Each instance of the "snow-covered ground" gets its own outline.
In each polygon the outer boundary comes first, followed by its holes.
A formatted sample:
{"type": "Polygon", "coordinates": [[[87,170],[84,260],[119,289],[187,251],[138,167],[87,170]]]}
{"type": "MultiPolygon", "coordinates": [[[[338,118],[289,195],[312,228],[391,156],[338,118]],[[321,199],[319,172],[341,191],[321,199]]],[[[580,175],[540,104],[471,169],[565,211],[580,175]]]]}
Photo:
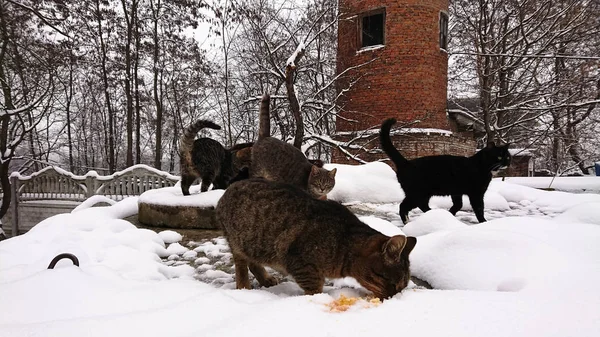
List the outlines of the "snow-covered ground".
{"type": "Polygon", "coordinates": [[[594,176],[587,176],[583,177],[508,177],[504,180],[510,183],[522,185],[536,188],[556,190],[568,192],[581,193],[600,193],[600,177],[594,176]]]}
{"type": "MultiPolygon", "coordinates": [[[[355,167],[338,165],[337,184],[329,197],[346,204],[367,223],[387,235],[402,233],[419,237],[411,258],[411,273],[436,288],[432,290],[411,284],[407,290],[378,305],[362,299],[342,313],[331,311],[331,304],[342,295],[363,298],[369,294],[352,279],[331,280],[322,295],[304,296],[297,285],[285,277],[277,287],[249,290],[235,290],[231,256],[225,240],[219,237],[203,242],[190,242],[174,231],[157,232],[137,228],[121,218],[137,213],[137,198],[129,198],[110,206],[89,208],[81,207],[75,212],[48,218],[24,235],[0,242],[0,336],[345,336],[374,336],[384,334],[427,336],[598,336],[600,326],[600,195],[537,190],[508,182],[493,181],[485,198],[487,223],[477,224],[466,199],[464,209],[454,217],[446,211],[450,206],[449,198],[432,198],[431,211],[424,214],[417,210],[411,212],[411,222],[402,228],[397,212],[403,194],[391,169],[381,162],[355,167]],[[80,259],[80,268],[67,260],[60,261],[54,270],[46,270],[51,259],[61,252],[71,252],[80,259]]],[[[214,192],[215,201],[221,196],[214,192]]]]}

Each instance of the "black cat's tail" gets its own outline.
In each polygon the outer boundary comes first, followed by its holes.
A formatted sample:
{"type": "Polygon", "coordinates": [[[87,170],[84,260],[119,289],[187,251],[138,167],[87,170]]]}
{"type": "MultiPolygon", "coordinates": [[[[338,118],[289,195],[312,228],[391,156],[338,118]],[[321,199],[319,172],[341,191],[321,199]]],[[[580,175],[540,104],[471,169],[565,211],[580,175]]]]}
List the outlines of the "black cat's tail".
{"type": "Polygon", "coordinates": [[[259,140],[270,136],[270,113],[269,109],[270,99],[270,95],[266,93],[262,96],[261,100],[259,114],[259,134],[258,138],[259,140]]]}
{"type": "Polygon", "coordinates": [[[180,138],[179,150],[181,155],[191,152],[193,147],[195,137],[198,132],[204,128],[209,128],[217,130],[221,130],[221,127],[211,121],[205,120],[199,120],[186,128],[183,134],[180,138]]]}
{"type": "Polygon", "coordinates": [[[380,140],[382,148],[398,169],[409,164],[409,162],[395,147],[390,137],[390,131],[392,126],[396,123],[396,119],[391,118],[384,121],[381,127],[380,134],[380,140]]]}

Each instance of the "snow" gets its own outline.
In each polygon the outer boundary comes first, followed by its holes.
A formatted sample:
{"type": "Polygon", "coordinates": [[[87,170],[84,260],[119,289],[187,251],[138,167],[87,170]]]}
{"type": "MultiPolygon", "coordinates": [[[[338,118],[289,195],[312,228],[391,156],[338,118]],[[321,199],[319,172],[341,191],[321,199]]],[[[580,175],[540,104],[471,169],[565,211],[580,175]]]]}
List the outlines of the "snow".
{"type": "Polygon", "coordinates": [[[73,212],[77,212],[84,209],[90,208],[99,203],[106,203],[109,205],[113,205],[117,202],[105,196],[101,195],[95,195],[87,199],[76,207],[73,211],[73,212]]]}
{"type": "Polygon", "coordinates": [[[181,255],[189,251],[189,249],[176,242],[171,244],[167,247],[167,253],[169,253],[169,255],[173,255],[173,254],[177,255],[181,255]]]}
{"type": "Polygon", "coordinates": [[[568,209],[563,213],[559,215],[555,218],[556,221],[560,221],[564,223],[584,223],[591,224],[600,225],[600,202],[588,202],[590,203],[585,203],[574,206],[568,209]]]}
{"type": "Polygon", "coordinates": [[[123,175],[131,172],[137,169],[141,169],[146,170],[172,180],[178,180],[181,178],[179,176],[175,176],[168,173],[147,165],[142,164],[138,164],[129,167],[121,171],[116,172],[111,175],[100,175],[95,171],[88,171],[84,176],[76,175],[57,166],[48,166],[36,172],[29,176],[27,175],[23,175],[19,172],[15,171],[11,173],[10,177],[16,177],[22,180],[27,180],[32,178],[36,176],[42,175],[44,172],[53,170],[63,175],[79,180],[83,180],[89,177],[93,177],[99,180],[111,180],[123,175]]]}
{"type": "Polygon", "coordinates": [[[506,182],[530,187],[539,188],[552,189],[566,192],[583,193],[581,192],[600,193],[600,177],[594,176],[587,176],[583,177],[507,177],[506,182]]]}
{"type": "Polygon", "coordinates": [[[203,208],[216,207],[217,202],[223,194],[225,190],[210,190],[200,194],[200,185],[194,185],[190,187],[190,196],[183,196],[179,182],[176,186],[150,190],[145,192],[140,195],[139,200],[140,203],[171,206],[194,207],[205,207],[203,208]]]}
{"type": "Polygon", "coordinates": [[[183,237],[182,235],[172,230],[165,230],[158,233],[159,237],[162,239],[165,244],[170,244],[181,241],[183,237]]]}
{"type": "Polygon", "coordinates": [[[303,41],[301,41],[298,45],[294,52],[292,54],[288,59],[286,63],[287,66],[294,68],[296,67],[295,63],[298,56],[299,55],[303,53],[304,53],[306,47],[303,41]]]}
{"type": "MultiPolygon", "coordinates": [[[[467,206],[454,217],[448,211],[449,197],[433,198],[430,212],[411,211],[411,222],[402,227],[397,213],[403,194],[391,168],[380,162],[360,166],[326,165],[328,169],[338,167],[336,187],[329,198],[345,203],[367,224],[387,235],[409,235],[417,237],[418,242],[411,255],[411,273],[435,287],[427,290],[410,282],[408,289],[376,306],[366,306],[364,300],[342,313],[332,313],[327,305],[340,296],[365,296],[369,293],[351,277],[327,282],[322,294],[306,296],[292,280],[284,277],[279,285],[273,287],[248,290],[236,290],[230,251],[225,239],[221,237],[198,243],[186,243],[176,231],[157,232],[138,228],[122,218],[137,214],[138,198],[128,198],[110,206],[90,207],[94,199],[73,213],[57,215],[42,221],[26,234],[0,242],[0,336],[272,336],[373,336],[393,333],[422,336],[595,336],[600,329],[600,204],[600,195],[538,190],[513,183],[493,180],[486,195],[486,223],[477,224],[467,206]],[[46,269],[51,259],[63,251],[73,253],[80,259],[80,267],[73,266],[69,260],[61,260],[53,270],[46,269]]],[[[182,198],[175,189],[142,196],[175,204],[216,202],[220,196],[215,190],[182,198]]]]}
{"type": "MultiPolygon", "coordinates": [[[[436,134],[448,136],[453,135],[453,132],[448,130],[433,128],[413,128],[406,127],[402,128],[396,129],[390,132],[391,135],[408,134],[427,134],[425,135],[436,134]]],[[[360,131],[351,131],[337,132],[335,136],[354,136],[358,133],[364,136],[371,135],[378,135],[380,131],[379,127],[371,129],[360,131]]]]}
{"type": "Polygon", "coordinates": [[[363,165],[354,165],[325,164],[324,168],[331,170],[337,168],[335,188],[328,194],[328,199],[345,203],[362,202],[370,202],[381,203],[402,201],[404,195],[397,180],[394,172],[388,165],[381,162],[373,162],[363,165]]]}
{"type": "Polygon", "coordinates": [[[365,52],[372,51],[384,48],[386,46],[382,44],[378,44],[380,45],[374,45],[366,47],[364,47],[360,49],[356,52],[356,54],[360,54],[365,52]]]}
{"type": "Polygon", "coordinates": [[[522,148],[509,148],[509,152],[511,156],[535,156],[532,149],[522,148]]]}

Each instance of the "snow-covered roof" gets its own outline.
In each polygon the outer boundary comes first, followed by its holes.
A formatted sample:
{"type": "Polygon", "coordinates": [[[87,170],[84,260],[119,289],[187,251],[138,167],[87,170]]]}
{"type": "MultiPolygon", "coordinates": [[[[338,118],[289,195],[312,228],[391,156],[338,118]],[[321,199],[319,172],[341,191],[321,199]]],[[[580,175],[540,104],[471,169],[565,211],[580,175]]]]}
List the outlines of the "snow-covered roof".
{"type": "Polygon", "coordinates": [[[447,112],[449,116],[455,120],[458,124],[470,127],[477,131],[481,132],[485,131],[484,123],[481,120],[471,113],[465,110],[459,109],[448,109],[447,112]]]}
{"type": "MultiPolygon", "coordinates": [[[[392,135],[407,134],[437,134],[442,135],[449,136],[453,134],[453,132],[448,130],[433,128],[403,128],[399,129],[393,130],[389,133],[392,135]]],[[[375,129],[372,129],[360,131],[356,131],[350,132],[351,131],[337,132],[334,136],[353,136],[359,134],[367,136],[372,135],[377,135],[380,131],[379,127],[375,129]]]]}
{"type": "Polygon", "coordinates": [[[536,155],[532,152],[534,151],[533,149],[523,148],[509,148],[509,153],[513,156],[519,157],[520,156],[528,156],[533,157],[536,155]]]}

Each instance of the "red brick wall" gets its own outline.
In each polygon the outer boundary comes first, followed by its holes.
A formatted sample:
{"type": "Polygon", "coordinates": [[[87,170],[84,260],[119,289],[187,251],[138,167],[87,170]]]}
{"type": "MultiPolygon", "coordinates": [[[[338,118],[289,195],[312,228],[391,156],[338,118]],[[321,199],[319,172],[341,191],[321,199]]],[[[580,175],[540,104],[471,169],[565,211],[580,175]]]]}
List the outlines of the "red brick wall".
{"type": "Polygon", "coordinates": [[[371,63],[356,70],[348,72],[337,83],[338,91],[347,88],[348,84],[361,77],[341,101],[342,107],[336,122],[337,131],[350,131],[363,130],[380,125],[385,118],[394,117],[401,122],[411,122],[418,119],[422,122],[413,126],[445,129],[449,130],[446,114],[447,76],[447,53],[439,48],[439,12],[448,10],[448,0],[411,1],[407,0],[340,0],[340,10],[341,16],[338,34],[338,53],[337,68],[338,74],[349,68],[370,61],[371,63]],[[381,7],[386,7],[385,46],[379,49],[358,52],[358,14],[381,7]]]}

